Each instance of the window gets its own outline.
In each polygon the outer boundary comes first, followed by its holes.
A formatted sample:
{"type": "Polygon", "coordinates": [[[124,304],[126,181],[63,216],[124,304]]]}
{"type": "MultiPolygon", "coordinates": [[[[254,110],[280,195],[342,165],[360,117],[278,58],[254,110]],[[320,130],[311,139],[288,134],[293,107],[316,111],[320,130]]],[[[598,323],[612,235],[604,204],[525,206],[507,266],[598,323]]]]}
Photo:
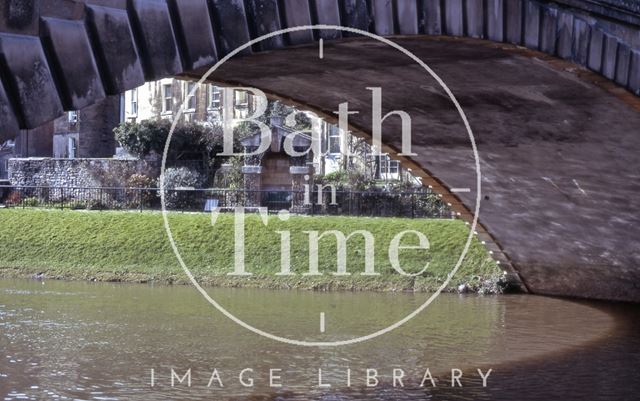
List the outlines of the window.
{"type": "Polygon", "coordinates": [[[78,121],[78,112],[76,111],[69,111],[68,114],[68,122],[71,124],[76,124],[78,121]]]}
{"type": "Polygon", "coordinates": [[[184,87],[184,92],[185,102],[184,109],[190,111],[195,111],[197,104],[197,91],[195,91],[196,83],[192,82],[188,82],[184,87]]]}
{"type": "Polygon", "coordinates": [[[248,107],[248,93],[245,91],[236,90],[234,93],[235,99],[235,106],[244,108],[248,107]]]}
{"type": "Polygon", "coordinates": [[[122,93],[119,97],[119,106],[118,104],[119,110],[119,121],[120,123],[125,122],[126,114],[126,93],[122,93]]]}
{"type": "Polygon", "coordinates": [[[209,89],[209,108],[219,110],[222,106],[221,102],[222,98],[222,93],[220,88],[210,84],[209,89]]]}
{"type": "Polygon", "coordinates": [[[398,174],[399,172],[399,161],[395,160],[389,160],[389,173],[392,174],[398,174]]]}
{"type": "Polygon", "coordinates": [[[69,137],[68,140],[68,158],[72,159],[76,158],[77,146],[77,142],[75,138],[73,137],[69,137]]]}
{"type": "Polygon", "coordinates": [[[173,97],[172,84],[164,84],[162,86],[163,102],[163,106],[162,110],[164,113],[168,113],[172,112],[173,106],[173,97]]]}
{"type": "Polygon", "coordinates": [[[247,112],[248,114],[252,114],[255,112],[256,108],[256,96],[249,92],[245,92],[246,96],[246,104],[247,112]]]}
{"type": "Polygon", "coordinates": [[[130,114],[133,115],[137,115],[138,111],[138,89],[134,89],[130,91],[130,97],[131,95],[130,102],[130,114]]]}
{"type": "Polygon", "coordinates": [[[341,152],[341,140],[340,131],[338,127],[334,125],[330,125],[328,135],[328,152],[331,154],[337,154],[341,152]]]}
{"type": "Polygon", "coordinates": [[[378,170],[378,174],[383,178],[388,175],[394,175],[399,173],[400,169],[400,165],[399,161],[390,159],[389,155],[378,155],[374,157],[377,159],[378,170]]]}
{"type": "Polygon", "coordinates": [[[385,155],[376,155],[378,156],[374,156],[377,158],[379,174],[382,178],[387,172],[387,156],[385,155]]]}
{"type": "Polygon", "coordinates": [[[233,113],[235,118],[246,118],[249,114],[249,97],[248,92],[239,90],[235,90],[234,93],[234,108],[233,113]]]}

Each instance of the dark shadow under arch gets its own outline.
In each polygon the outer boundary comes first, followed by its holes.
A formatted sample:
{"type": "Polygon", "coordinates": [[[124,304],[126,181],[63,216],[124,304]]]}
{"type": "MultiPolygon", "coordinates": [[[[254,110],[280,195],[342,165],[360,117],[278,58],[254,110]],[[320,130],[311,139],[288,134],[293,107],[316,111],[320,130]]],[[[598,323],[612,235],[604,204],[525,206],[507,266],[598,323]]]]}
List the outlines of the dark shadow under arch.
{"type": "MultiPolygon", "coordinates": [[[[633,283],[638,277],[638,255],[627,238],[637,232],[638,217],[629,213],[637,202],[635,185],[631,180],[639,161],[635,151],[640,145],[633,128],[640,123],[640,108],[635,98],[604,82],[592,83],[594,75],[572,64],[514,47],[476,40],[426,37],[398,37],[393,39],[426,62],[444,79],[465,109],[476,136],[483,170],[483,202],[479,218],[478,234],[505,268],[517,272],[525,285],[534,293],[637,301],[639,294],[633,283]]],[[[350,120],[355,134],[370,137],[370,112],[364,106],[370,103],[370,92],[363,89],[383,78],[384,110],[401,109],[411,112],[414,121],[414,147],[419,156],[400,159],[404,165],[414,170],[468,222],[472,219],[475,191],[453,194],[449,189],[463,187],[474,188],[468,139],[449,103],[433,82],[425,82],[424,73],[396,51],[365,39],[352,39],[326,44],[324,60],[319,64],[316,45],[270,52],[229,61],[209,78],[213,82],[258,88],[287,103],[311,110],[334,122],[337,104],[347,99],[359,113],[350,120]]],[[[396,154],[400,148],[398,123],[390,121],[383,140],[387,151],[396,154]]]]}

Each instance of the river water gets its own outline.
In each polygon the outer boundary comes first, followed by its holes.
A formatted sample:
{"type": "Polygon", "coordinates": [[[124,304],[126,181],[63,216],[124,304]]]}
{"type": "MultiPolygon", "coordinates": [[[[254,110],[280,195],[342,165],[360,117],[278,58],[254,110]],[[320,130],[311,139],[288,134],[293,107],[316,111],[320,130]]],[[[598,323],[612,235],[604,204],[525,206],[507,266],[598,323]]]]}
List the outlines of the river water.
{"type": "MultiPolygon", "coordinates": [[[[207,303],[192,287],[19,280],[0,280],[0,394],[2,400],[241,400],[582,400],[640,400],[640,310],[639,306],[573,301],[525,295],[485,296],[443,294],[421,314],[403,326],[383,336],[361,343],[341,347],[305,348],[265,339],[235,324],[207,303]],[[487,377],[485,386],[478,370],[487,377]],[[185,373],[190,369],[191,387],[185,373]]],[[[424,302],[426,294],[277,291],[245,289],[208,289],[211,296],[244,321],[273,334],[296,339],[332,341],[362,336],[390,325],[424,302]],[[324,333],[319,328],[320,312],[325,316],[324,333]]]]}

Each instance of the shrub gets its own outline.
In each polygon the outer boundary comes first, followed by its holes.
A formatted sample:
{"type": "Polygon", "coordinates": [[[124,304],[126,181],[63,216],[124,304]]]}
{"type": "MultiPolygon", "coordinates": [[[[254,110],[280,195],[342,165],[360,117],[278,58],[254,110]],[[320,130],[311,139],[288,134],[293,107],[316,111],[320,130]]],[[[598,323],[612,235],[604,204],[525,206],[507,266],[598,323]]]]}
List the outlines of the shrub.
{"type": "Polygon", "coordinates": [[[126,180],[126,191],[127,197],[130,201],[127,206],[133,208],[138,208],[142,206],[151,206],[152,203],[155,197],[155,191],[151,190],[143,190],[147,188],[154,188],[156,183],[155,179],[143,174],[133,174],[126,180]]]}
{"type": "Polygon", "coordinates": [[[422,192],[426,190],[422,185],[409,181],[391,181],[385,184],[385,190],[392,192],[422,192]]]}
{"type": "Polygon", "coordinates": [[[195,188],[201,186],[203,182],[203,177],[197,172],[184,167],[177,168],[169,168],[165,170],[164,178],[165,201],[167,209],[186,209],[197,208],[197,204],[193,191],[183,190],[184,188],[195,188]]]}
{"type": "Polygon", "coordinates": [[[22,206],[29,207],[37,207],[40,203],[39,199],[36,197],[27,197],[29,198],[25,198],[22,202],[22,206]]]}
{"type": "Polygon", "coordinates": [[[14,206],[20,204],[20,203],[22,199],[20,192],[16,191],[12,191],[8,196],[6,200],[6,204],[10,206],[14,206]]]}
{"type": "Polygon", "coordinates": [[[426,193],[420,195],[416,197],[416,210],[421,213],[431,216],[438,215],[442,215],[448,212],[450,210],[447,206],[437,194],[433,193],[426,193]]]}
{"type": "Polygon", "coordinates": [[[159,169],[152,164],[147,162],[131,163],[123,162],[119,160],[113,160],[109,162],[108,168],[104,168],[100,165],[89,164],[87,170],[94,181],[98,183],[97,186],[113,188],[120,187],[129,187],[128,183],[129,179],[136,175],[144,175],[150,177],[155,176],[159,173],[159,169]]]}
{"type": "Polygon", "coordinates": [[[155,184],[155,180],[147,175],[141,174],[132,174],[126,181],[126,188],[152,188],[155,184]]]}
{"type": "Polygon", "coordinates": [[[349,185],[353,190],[360,191],[365,191],[369,190],[375,186],[375,180],[374,180],[362,172],[355,171],[349,173],[348,178],[349,176],[349,185]]]}
{"type": "Polygon", "coordinates": [[[242,189],[244,186],[244,176],[242,172],[242,168],[244,164],[244,158],[239,156],[235,156],[229,158],[227,163],[221,166],[215,173],[213,183],[214,188],[242,189]]]}
{"type": "Polygon", "coordinates": [[[338,170],[318,178],[323,184],[345,185],[348,183],[349,179],[347,171],[343,170],[338,170]]]}
{"type": "Polygon", "coordinates": [[[86,209],[87,207],[87,202],[85,201],[75,200],[68,202],[68,207],[73,210],[77,210],[86,209]]]}
{"type": "MultiPolygon", "coordinates": [[[[66,206],[73,210],[104,210],[108,209],[108,205],[102,201],[98,199],[91,199],[87,200],[71,200],[66,206]]],[[[111,209],[118,209],[117,204],[113,203],[111,206],[111,209]]]]}
{"type": "MultiPolygon", "coordinates": [[[[103,202],[103,201],[96,199],[90,199],[90,200],[86,202],[86,209],[89,210],[104,210],[108,208],[108,205],[103,202]]],[[[116,204],[112,204],[112,209],[117,209],[116,204]]]]}
{"type": "MultiPolygon", "coordinates": [[[[209,165],[213,162],[215,154],[222,150],[223,138],[223,130],[221,124],[205,124],[193,122],[178,124],[173,132],[168,153],[168,160],[183,159],[187,157],[201,160],[209,165]]],[[[126,151],[139,158],[144,158],[152,153],[163,154],[171,127],[171,122],[164,119],[158,120],[144,120],[138,123],[126,122],[119,125],[113,130],[116,139],[126,151]]],[[[240,149],[238,142],[236,148],[240,149]]]]}
{"type": "Polygon", "coordinates": [[[317,182],[324,185],[330,184],[334,185],[338,188],[344,188],[356,191],[363,191],[368,190],[375,186],[375,181],[362,172],[354,171],[339,170],[317,178],[317,182]]]}
{"type": "Polygon", "coordinates": [[[128,152],[140,158],[147,155],[153,150],[157,153],[161,153],[167,138],[171,126],[171,122],[167,120],[145,120],[138,123],[132,122],[126,122],[121,124],[114,129],[115,138],[128,152]]]}

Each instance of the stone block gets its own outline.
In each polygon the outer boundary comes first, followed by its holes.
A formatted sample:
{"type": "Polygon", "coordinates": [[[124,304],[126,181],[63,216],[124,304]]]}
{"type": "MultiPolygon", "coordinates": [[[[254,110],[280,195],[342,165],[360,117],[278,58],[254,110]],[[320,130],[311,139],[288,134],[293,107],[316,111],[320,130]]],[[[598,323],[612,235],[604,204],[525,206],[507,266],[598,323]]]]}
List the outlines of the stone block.
{"type": "Polygon", "coordinates": [[[64,108],[68,110],[77,110],[85,107],[105,97],[105,93],[84,24],[80,21],[65,20],[49,18],[44,18],[42,29],[45,44],[51,56],[51,66],[58,74],[58,83],[64,108]]]}
{"type": "Polygon", "coordinates": [[[541,13],[540,6],[537,2],[531,1],[525,1],[525,10],[524,8],[525,15],[524,22],[525,20],[524,33],[524,45],[529,48],[534,49],[538,49],[540,44],[539,40],[540,34],[540,22],[541,24],[540,15],[541,13]]]}
{"type": "Polygon", "coordinates": [[[467,35],[474,38],[480,38],[484,37],[484,11],[483,0],[467,0],[465,3],[466,25],[467,27],[467,35]]]}
{"type": "Polygon", "coordinates": [[[447,35],[454,36],[464,36],[464,31],[463,14],[464,16],[462,0],[450,0],[445,3],[445,27],[447,35]]]}
{"type": "Polygon", "coordinates": [[[486,18],[487,24],[486,28],[487,32],[487,38],[492,41],[501,42],[504,40],[504,0],[487,0],[486,5],[486,18]]]}
{"type": "Polygon", "coordinates": [[[63,107],[39,38],[31,36],[8,34],[0,34],[0,54],[1,64],[6,68],[5,75],[5,89],[15,100],[19,107],[18,114],[22,115],[24,125],[23,128],[32,129],[54,119],[63,113],[63,107]]]}
{"type": "Polygon", "coordinates": [[[0,84],[0,144],[7,140],[15,137],[19,132],[19,124],[7,94],[1,81],[0,84]]]}
{"type": "Polygon", "coordinates": [[[640,96],[640,51],[632,50],[631,55],[631,59],[629,73],[628,86],[631,91],[636,94],[640,96]]]}
{"type": "Polygon", "coordinates": [[[567,12],[560,11],[558,15],[557,30],[557,52],[558,56],[564,59],[571,59],[573,55],[573,37],[574,19],[573,15],[567,12]]]}
{"type": "MultiPolygon", "coordinates": [[[[277,0],[249,0],[245,3],[247,14],[252,22],[251,27],[252,36],[255,38],[281,29],[280,14],[279,8],[277,0]]],[[[254,46],[261,51],[270,50],[284,47],[284,35],[280,35],[267,38],[254,46]]]]}
{"type": "Polygon", "coordinates": [[[542,7],[541,18],[540,41],[540,50],[551,55],[555,55],[557,47],[557,30],[558,10],[550,7],[542,7]]]}
{"type": "Polygon", "coordinates": [[[424,33],[430,35],[442,35],[442,15],[441,4],[439,0],[424,0],[422,4],[423,4],[423,9],[422,11],[424,23],[424,33]]]}
{"type": "Polygon", "coordinates": [[[87,6],[87,19],[90,32],[93,39],[95,55],[100,69],[104,72],[103,79],[106,93],[110,95],[119,94],[144,84],[145,80],[137,49],[126,11],[117,9],[94,6],[87,6]]]}
{"type": "MultiPolygon", "coordinates": [[[[368,9],[366,0],[344,0],[340,2],[342,6],[342,25],[349,27],[356,28],[361,30],[368,31],[371,21],[371,17],[368,9]]],[[[360,36],[360,35],[348,32],[343,32],[343,36],[360,36]]]]}
{"type": "MultiPolygon", "coordinates": [[[[306,26],[311,25],[311,15],[308,1],[292,0],[282,0],[283,12],[286,26],[290,28],[300,26],[306,26]]],[[[312,30],[308,29],[288,33],[287,36],[288,42],[293,45],[297,45],[312,42],[314,39],[312,30]]]]}
{"type": "MultiPolygon", "coordinates": [[[[218,56],[223,57],[237,48],[250,41],[250,35],[243,0],[210,0],[212,15],[212,23],[218,46],[218,56]]],[[[245,48],[240,54],[247,54],[251,53],[251,48],[245,48]]]]}
{"type": "MultiPolygon", "coordinates": [[[[313,9],[312,10],[313,14],[316,18],[317,24],[332,25],[341,26],[339,5],[338,4],[338,0],[325,0],[323,1],[318,1],[312,2],[313,9]]],[[[336,39],[342,37],[342,32],[337,30],[317,30],[317,36],[326,40],[336,39]]]]}
{"type": "Polygon", "coordinates": [[[243,174],[261,174],[262,172],[262,166],[258,166],[260,165],[256,166],[242,166],[242,168],[241,169],[243,174]]]}
{"type": "Polygon", "coordinates": [[[382,36],[392,35],[394,32],[394,25],[393,2],[392,0],[372,0],[371,5],[375,29],[375,33],[382,36]]]}
{"type": "Polygon", "coordinates": [[[311,172],[311,167],[309,166],[290,166],[289,169],[289,173],[293,175],[297,175],[310,174],[311,172]]]}
{"type": "Polygon", "coordinates": [[[130,4],[130,15],[133,22],[134,33],[137,38],[138,49],[147,80],[156,80],[177,75],[183,71],[181,60],[174,33],[167,3],[162,1],[131,0],[130,4]]]}
{"type": "Polygon", "coordinates": [[[587,66],[593,71],[600,72],[602,68],[602,64],[604,45],[604,33],[600,30],[594,27],[591,31],[588,60],[587,66]]]}
{"type": "Polygon", "coordinates": [[[590,35],[590,26],[583,20],[575,18],[574,20],[572,46],[572,59],[577,63],[581,65],[586,66],[588,62],[588,54],[590,35]]]}
{"type": "Polygon", "coordinates": [[[631,55],[631,50],[627,45],[620,43],[618,47],[617,55],[617,59],[615,80],[618,84],[622,86],[626,86],[628,82],[629,76],[630,63],[631,55]]]}
{"type": "Polygon", "coordinates": [[[170,0],[170,6],[173,12],[174,18],[176,36],[179,43],[185,68],[189,70],[212,65],[218,60],[212,25],[208,7],[206,0],[192,0],[186,1],[174,0],[170,0]]]}
{"type": "Polygon", "coordinates": [[[616,69],[616,65],[618,46],[618,42],[616,38],[610,35],[605,35],[604,48],[603,55],[602,74],[607,78],[613,80],[615,77],[616,69]]]}
{"type": "Polygon", "coordinates": [[[515,44],[522,44],[522,36],[523,27],[522,23],[523,17],[523,4],[522,0],[505,0],[505,18],[506,24],[505,31],[506,41],[515,44]]]}
{"type": "Polygon", "coordinates": [[[5,0],[0,3],[0,31],[10,33],[29,35],[37,35],[39,27],[38,20],[39,15],[38,11],[40,4],[40,0],[5,0]]]}
{"type": "Polygon", "coordinates": [[[397,32],[403,35],[413,35],[418,33],[418,21],[417,2],[413,1],[398,1],[396,4],[396,8],[397,14],[396,18],[398,22],[397,32]]]}

